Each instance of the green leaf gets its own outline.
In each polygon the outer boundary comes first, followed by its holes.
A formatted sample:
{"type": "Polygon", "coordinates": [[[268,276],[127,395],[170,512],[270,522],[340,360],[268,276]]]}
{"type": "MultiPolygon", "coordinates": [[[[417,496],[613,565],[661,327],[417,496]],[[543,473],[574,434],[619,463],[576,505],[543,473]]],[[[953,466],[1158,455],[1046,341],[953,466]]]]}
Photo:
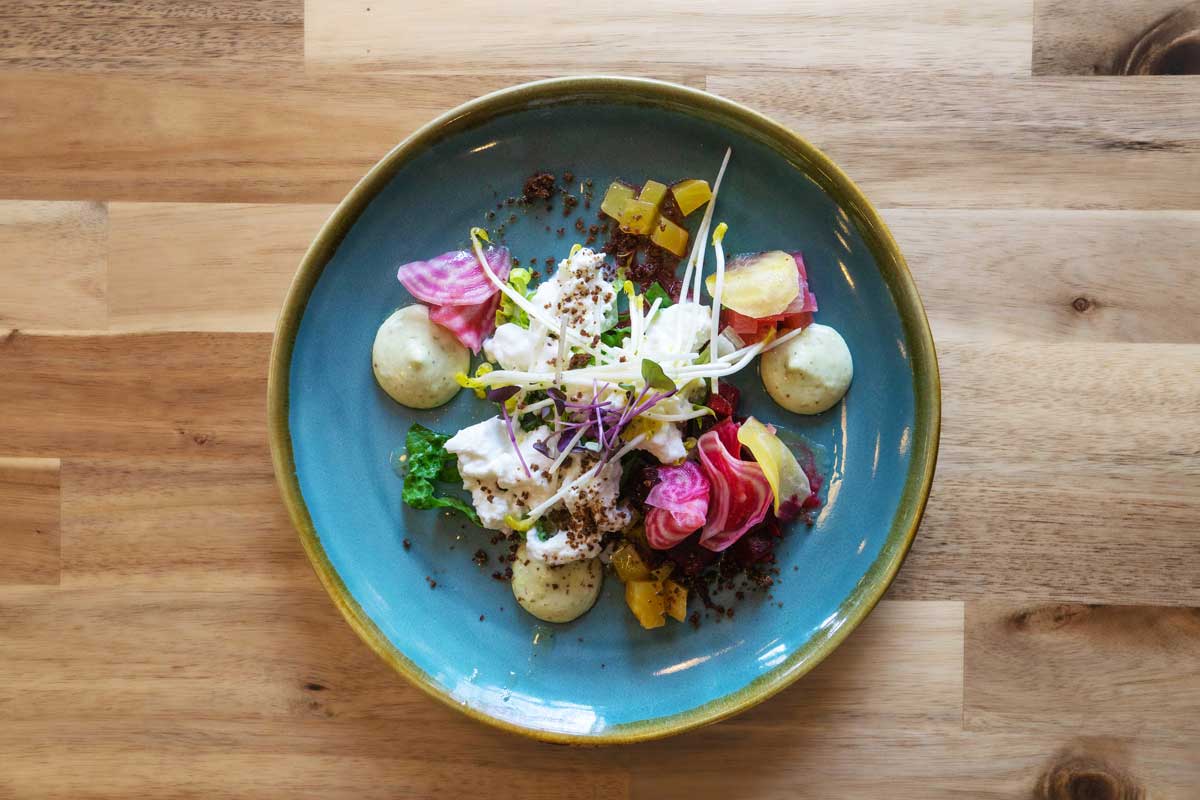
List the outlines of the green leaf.
{"type": "Polygon", "coordinates": [[[418,509],[448,508],[460,511],[478,525],[479,520],[474,508],[468,503],[458,498],[437,494],[434,481],[457,483],[461,481],[455,456],[447,452],[444,446],[450,435],[435,432],[420,424],[413,424],[406,437],[406,448],[407,456],[402,499],[409,506],[418,509]]]}
{"type": "Polygon", "coordinates": [[[521,429],[526,432],[533,431],[546,423],[535,413],[528,413],[523,415],[519,419],[519,424],[521,429]]]}
{"type": "Polygon", "coordinates": [[[601,341],[608,346],[618,348],[622,347],[624,338],[628,337],[631,331],[629,327],[612,328],[611,330],[601,333],[601,341]]]}
{"type": "Polygon", "coordinates": [[[539,540],[546,541],[554,535],[550,530],[544,518],[538,520],[535,527],[539,540]]]}
{"type": "Polygon", "coordinates": [[[651,388],[661,391],[673,391],[677,388],[673,380],[667,376],[660,365],[649,359],[643,359],[641,369],[642,376],[647,385],[651,388]]]}
{"type": "MultiPolygon", "coordinates": [[[[501,301],[496,313],[496,326],[511,322],[515,323],[524,328],[529,328],[529,319],[526,311],[517,306],[515,302],[505,294],[501,294],[501,301]]],[[[528,298],[532,293],[527,289],[532,279],[532,270],[517,267],[511,270],[507,282],[512,289],[521,296],[528,298]]]]}
{"type": "Polygon", "coordinates": [[[669,295],[663,287],[658,282],[654,282],[646,291],[645,296],[648,308],[651,305],[657,300],[661,299],[661,303],[660,308],[670,307],[673,303],[669,295]]]}

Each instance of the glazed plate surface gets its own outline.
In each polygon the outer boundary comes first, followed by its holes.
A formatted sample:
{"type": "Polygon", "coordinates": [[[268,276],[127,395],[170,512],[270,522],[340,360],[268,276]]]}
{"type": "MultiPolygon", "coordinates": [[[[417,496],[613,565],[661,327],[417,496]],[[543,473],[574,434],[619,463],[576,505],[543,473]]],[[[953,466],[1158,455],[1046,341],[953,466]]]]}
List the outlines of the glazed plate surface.
{"type": "Polygon", "coordinates": [[[429,694],[492,724],[553,741],[592,743],[633,741],[667,735],[728,716],[773,694],[817,663],[868,613],[893,578],[914,536],[932,479],[941,411],[937,366],[925,316],[904,262],[879,217],[849,180],[819,152],[768,119],[711,95],[657,82],[594,78],[545,81],[493,94],[447,114],[400,145],[370,172],[335,212],[305,258],[281,318],[272,360],[270,398],[272,447],[284,499],[320,578],[358,633],[393,666],[429,694]],[[389,464],[413,422],[450,433],[494,413],[467,391],[439,410],[413,411],[396,405],[377,387],[369,353],[377,327],[395,308],[412,302],[395,278],[397,265],[465,246],[470,227],[506,224],[505,241],[519,260],[561,258],[580,237],[571,226],[578,215],[593,223],[604,188],[613,180],[713,178],[726,147],[734,149],[713,221],[728,222],[728,251],[802,250],[820,307],[816,319],[841,331],[856,361],[854,382],[844,402],[819,417],[786,413],[764,394],[755,364],[735,381],[743,391],[743,411],[806,437],[824,451],[825,501],[812,528],[795,527],[778,549],[780,579],[769,595],[748,596],[731,620],[643,631],[624,607],[621,584],[610,577],[596,607],[574,624],[543,626],[517,606],[507,583],[491,579],[495,561],[480,569],[470,557],[489,537],[454,517],[402,505],[400,480],[389,464]],[[534,170],[592,179],[596,190],[591,209],[521,211],[502,204],[534,170]]]}

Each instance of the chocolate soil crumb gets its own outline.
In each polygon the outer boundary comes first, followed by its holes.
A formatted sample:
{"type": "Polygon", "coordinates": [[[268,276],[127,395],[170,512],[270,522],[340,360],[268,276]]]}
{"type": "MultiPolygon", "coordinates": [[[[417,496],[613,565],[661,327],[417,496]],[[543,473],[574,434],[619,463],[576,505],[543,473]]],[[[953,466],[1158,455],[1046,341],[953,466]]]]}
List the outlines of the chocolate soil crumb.
{"type": "Polygon", "coordinates": [[[479,621],[484,621],[485,619],[485,615],[481,614],[479,617],[479,621]]]}
{"type": "Polygon", "coordinates": [[[427,575],[425,578],[429,585],[430,589],[436,589],[437,585],[437,582],[427,575]]]}
{"type": "Polygon", "coordinates": [[[489,559],[488,553],[481,548],[476,551],[472,559],[475,564],[481,567],[487,564],[489,559]]]}
{"type": "Polygon", "coordinates": [[[402,545],[405,550],[409,550],[411,547],[411,542],[409,539],[405,538],[402,543],[402,545]]]}
{"type": "Polygon", "coordinates": [[[553,194],[555,186],[555,176],[547,171],[534,174],[527,178],[524,184],[522,196],[525,201],[531,203],[536,200],[545,200],[550,198],[553,194]]]}

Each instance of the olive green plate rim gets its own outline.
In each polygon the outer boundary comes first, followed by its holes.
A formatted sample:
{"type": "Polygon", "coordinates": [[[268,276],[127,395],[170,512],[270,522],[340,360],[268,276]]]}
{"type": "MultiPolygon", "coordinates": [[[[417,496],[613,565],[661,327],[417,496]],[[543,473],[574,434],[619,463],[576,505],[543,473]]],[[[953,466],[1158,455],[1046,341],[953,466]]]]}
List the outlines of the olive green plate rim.
{"type": "Polygon", "coordinates": [[[821,151],[788,129],[754,110],[704,91],[652,79],[611,76],[581,76],[534,81],[488,94],[453,109],[415,131],[375,164],[332,212],[302,259],[279,316],[270,359],[268,379],[268,434],[275,474],[283,500],[317,576],[351,627],[380,657],[427,695],[477,720],[508,731],[554,743],[592,745],[630,743],[665,737],[726,719],[773,696],[821,662],[866,617],[889,587],[912,544],[928,499],[936,464],[941,418],[940,378],[932,336],[920,297],[904,259],[881,217],[855,184],[821,151]],[[296,474],[289,425],[290,367],[295,340],[306,304],[326,264],[359,215],[408,159],[435,142],[501,114],[525,107],[577,99],[599,99],[657,105],[720,121],[772,147],[791,163],[803,163],[839,205],[856,209],[869,228],[863,232],[899,308],[908,343],[914,379],[915,400],[910,465],[897,514],[881,552],[853,593],[837,609],[842,623],[808,641],[781,664],[736,691],[678,714],[611,726],[597,734],[569,734],[521,726],[491,716],[455,700],[388,640],[348,591],[322,547],[301,492],[296,474]]]}

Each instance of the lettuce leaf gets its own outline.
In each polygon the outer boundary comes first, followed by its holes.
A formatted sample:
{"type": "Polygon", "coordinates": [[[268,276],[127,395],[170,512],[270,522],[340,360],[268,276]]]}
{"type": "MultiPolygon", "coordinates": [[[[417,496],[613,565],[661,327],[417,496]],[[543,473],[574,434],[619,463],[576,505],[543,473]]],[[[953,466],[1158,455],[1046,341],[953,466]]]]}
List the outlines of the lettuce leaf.
{"type": "Polygon", "coordinates": [[[461,481],[455,456],[447,452],[444,446],[450,435],[438,433],[418,423],[411,426],[406,438],[407,461],[402,494],[403,501],[412,508],[423,510],[438,508],[447,508],[461,512],[475,524],[479,525],[479,518],[471,504],[457,497],[438,494],[435,482],[457,483],[461,481]]]}

